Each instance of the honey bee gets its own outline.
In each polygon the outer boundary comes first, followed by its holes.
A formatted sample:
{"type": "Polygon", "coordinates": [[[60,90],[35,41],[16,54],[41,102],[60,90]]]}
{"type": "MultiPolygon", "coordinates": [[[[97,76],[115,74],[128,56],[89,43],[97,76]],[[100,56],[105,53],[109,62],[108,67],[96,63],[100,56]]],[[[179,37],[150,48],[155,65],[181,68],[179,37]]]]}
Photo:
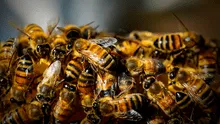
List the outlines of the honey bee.
{"type": "Polygon", "coordinates": [[[82,38],[86,39],[95,38],[97,34],[98,34],[96,30],[98,27],[98,26],[94,28],[91,26],[89,26],[93,23],[94,23],[94,21],[89,23],[79,27],[81,32],[82,38]]]}
{"type": "Polygon", "coordinates": [[[156,59],[150,59],[152,58],[144,59],[140,59],[136,57],[131,57],[126,60],[126,66],[128,70],[131,74],[132,76],[136,76],[143,73],[148,76],[154,75],[155,76],[166,72],[166,69],[162,62],[156,59]]]}
{"type": "Polygon", "coordinates": [[[52,61],[57,60],[64,61],[67,53],[67,47],[66,49],[67,42],[63,36],[61,35],[56,35],[51,39],[50,43],[51,41],[51,45],[52,49],[50,55],[50,56],[52,60],[52,61]]]}
{"type": "Polygon", "coordinates": [[[143,94],[138,93],[134,93],[132,94],[128,94],[118,98],[111,100],[103,98],[98,99],[98,102],[94,102],[93,104],[93,108],[95,111],[97,115],[105,116],[106,117],[113,116],[116,118],[123,119],[131,121],[139,121],[142,119],[142,115],[138,112],[136,111],[140,111],[144,107],[149,105],[149,101],[148,100],[143,94]]]}
{"type": "Polygon", "coordinates": [[[124,95],[124,93],[128,94],[134,92],[135,84],[135,79],[124,72],[123,73],[119,75],[118,80],[118,84],[117,82],[118,87],[121,92],[120,94],[123,93],[124,95]]]}
{"type": "Polygon", "coordinates": [[[192,73],[188,72],[187,70],[181,69],[178,72],[176,79],[182,86],[184,88],[187,90],[189,96],[197,103],[198,103],[205,112],[211,113],[215,112],[216,106],[216,102],[217,104],[216,98],[213,91],[211,89],[204,81],[196,76],[192,73]]]}
{"type": "Polygon", "coordinates": [[[86,116],[80,123],[81,124],[98,124],[102,121],[101,120],[97,115],[92,112],[94,111],[90,111],[86,116]]]}
{"type": "Polygon", "coordinates": [[[79,58],[72,58],[68,63],[65,69],[65,78],[64,80],[68,82],[76,82],[79,77],[79,76],[83,70],[83,66],[82,63],[81,63],[79,58]]]}
{"type": "Polygon", "coordinates": [[[82,37],[81,35],[81,31],[79,27],[75,25],[67,25],[64,27],[57,27],[57,29],[58,29],[62,32],[66,39],[67,40],[71,42],[71,40],[75,40],[82,37]]]}
{"type": "Polygon", "coordinates": [[[92,105],[93,101],[95,98],[96,79],[97,75],[96,74],[90,66],[87,66],[82,72],[79,76],[77,83],[77,89],[80,95],[81,99],[81,104],[83,107],[85,112],[87,113],[90,109],[92,105]]]}
{"type": "Polygon", "coordinates": [[[34,73],[33,62],[30,56],[28,55],[24,55],[23,58],[22,56],[18,62],[17,67],[15,71],[15,75],[13,81],[12,86],[9,92],[10,92],[11,96],[10,101],[13,102],[20,103],[24,103],[26,98],[25,95],[29,87],[33,81],[35,76],[34,73]]]}
{"type": "Polygon", "coordinates": [[[35,101],[30,102],[32,103],[25,104],[11,111],[2,118],[1,123],[7,124],[14,123],[41,123],[46,121],[46,117],[49,113],[50,108],[49,107],[49,106],[39,103],[41,102],[35,101]]]}
{"type": "Polygon", "coordinates": [[[59,75],[61,71],[61,62],[58,60],[57,60],[54,62],[44,71],[43,76],[43,80],[38,84],[37,89],[36,99],[41,102],[46,104],[50,103],[55,96],[55,88],[58,84],[57,80],[59,77],[59,75]]]}
{"type": "Polygon", "coordinates": [[[146,94],[150,100],[151,100],[158,105],[161,109],[167,116],[171,117],[176,115],[178,111],[178,107],[174,99],[173,98],[172,94],[166,89],[164,85],[161,81],[157,81],[154,77],[150,76],[151,77],[148,77],[144,80],[143,81],[142,85],[146,92],[146,94]]]}
{"type": "Polygon", "coordinates": [[[117,77],[114,75],[107,72],[103,73],[105,74],[98,74],[97,79],[96,91],[98,95],[102,98],[103,97],[112,97],[112,99],[115,95],[116,88],[117,82],[117,77]]]}
{"type": "Polygon", "coordinates": [[[217,50],[210,48],[204,51],[200,51],[200,53],[198,55],[198,71],[200,74],[203,80],[208,84],[212,83],[213,80],[217,72],[217,50]]]}
{"type": "Polygon", "coordinates": [[[130,32],[128,37],[134,39],[142,41],[140,40],[146,40],[155,35],[154,33],[147,31],[133,31],[131,32],[130,32]]]}
{"type": "Polygon", "coordinates": [[[89,63],[91,63],[95,66],[106,71],[111,71],[115,68],[117,64],[112,55],[110,55],[106,49],[103,48],[106,47],[110,46],[116,42],[118,41],[114,38],[109,37],[111,38],[109,38],[97,39],[89,40],[81,39],[77,39],[74,46],[76,50],[80,53],[87,59],[88,59],[89,63]],[[100,46],[98,43],[98,41],[101,44],[100,46]]]}
{"type": "Polygon", "coordinates": [[[53,109],[53,115],[55,119],[55,123],[62,123],[66,122],[70,118],[72,114],[76,112],[76,99],[77,101],[76,96],[77,98],[76,93],[76,88],[75,84],[67,83],[65,83],[64,86],[61,91],[59,95],[59,96],[58,100],[53,109]]]}
{"type": "Polygon", "coordinates": [[[87,68],[85,68],[79,76],[77,83],[77,88],[80,93],[85,94],[93,95],[94,93],[94,91],[96,87],[96,74],[89,65],[87,68]]]}

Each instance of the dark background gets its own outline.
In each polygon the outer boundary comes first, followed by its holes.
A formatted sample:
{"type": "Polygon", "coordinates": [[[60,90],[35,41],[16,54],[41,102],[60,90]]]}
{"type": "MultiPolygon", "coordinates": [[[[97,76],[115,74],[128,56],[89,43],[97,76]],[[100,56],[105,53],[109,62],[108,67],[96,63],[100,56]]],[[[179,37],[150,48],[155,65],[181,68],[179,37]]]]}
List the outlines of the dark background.
{"type": "Polygon", "coordinates": [[[1,2],[0,9],[0,20],[1,24],[0,29],[0,40],[5,40],[10,37],[14,37],[17,35],[18,31],[8,24],[8,21],[14,21],[18,26],[22,27],[29,23],[37,23],[45,29],[48,21],[56,17],[60,18],[59,26],[63,26],[67,24],[72,24],[81,25],[94,21],[93,26],[100,25],[99,30],[110,31],[117,31],[121,28],[129,31],[134,30],[146,30],[154,32],[172,32],[185,31],[183,27],[172,14],[173,11],[184,23],[188,28],[190,30],[194,31],[203,35],[207,37],[220,39],[219,31],[220,27],[220,0],[61,0],[5,0],[1,2]]]}

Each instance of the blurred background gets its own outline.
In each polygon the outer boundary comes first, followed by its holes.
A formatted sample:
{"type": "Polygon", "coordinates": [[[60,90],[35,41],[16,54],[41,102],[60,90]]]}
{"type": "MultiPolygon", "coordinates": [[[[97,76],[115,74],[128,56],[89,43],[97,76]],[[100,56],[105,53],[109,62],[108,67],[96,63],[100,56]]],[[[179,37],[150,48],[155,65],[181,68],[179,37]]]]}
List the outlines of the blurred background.
{"type": "Polygon", "coordinates": [[[36,23],[46,29],[47,23],[52,19],[58,17],[60,18],[59,26],[64,26],[67,24],[75,24],[79,26],[90,22],[94,20],[93,26],[100,25],[98,30],[102,30],[110,32],[114,32],[123,29],[128,31],[135,30],[146,30],[154,32],[172,32],[185,31],[182,25],[178,21],[172,14],[173,12],[182,20],[189,30],[195,31],[207,37],[213,38],[220,39],[219,31],[220,27],[220,0],[110,0],[42,0],[2,0],[0,6],[0,20],[1,24],[0,29],[0,40],[5,40],[10,37],[15,37],[19,32],[7,23],[10,21],[15,22],[18,26],[23,27],[29,23],[36,23]]]}

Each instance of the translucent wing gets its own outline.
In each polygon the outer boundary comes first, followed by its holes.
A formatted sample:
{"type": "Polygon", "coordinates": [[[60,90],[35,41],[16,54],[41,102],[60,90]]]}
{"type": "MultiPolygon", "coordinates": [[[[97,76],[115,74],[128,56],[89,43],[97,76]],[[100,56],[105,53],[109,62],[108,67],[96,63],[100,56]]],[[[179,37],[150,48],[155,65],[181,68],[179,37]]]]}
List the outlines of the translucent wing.
{"type": "Polygon", "coordinates": [[[95,62],[98,62],[100,59],[98,55],[88,50],[82,50],[81,53],[83,55],[87,57],[85,58],[89,58],[87,59],[91,60],[95,62]]]}
{"type": "Polygon", "coordinates": [[[133,110],[130,110],[126,112],[116,112],[115,114],[116,118],[125,119],[125,120],[134,121],[140,121],[142,118],[142,116],[136,111],[132,109],[133,110]]]}
{"type": "Polygon", "coordinates": [[[57,78],[58,78],[61,71],[61,62],[58,60],[54,62],[44,71],[43,77],[44,77],[42,81],[42,83],[49,81],[51,82],[49,83],[52,83],[54,87],[56,84],[57,78]]]}
{"type": "Polygon", "coordinates": [[[113,46],[117,41],[117,39],[112,37],[105,37],[101,39],[91,39],[90,41],[100,45],[106,48],[110,46],[113,46]]]}
{"type": "Polygon", "coordinates": [[[48,35],[50,36],[54,30],[57,25],[58,25],[59,21],[59,17],[56,17],[54,20],[54,18],[48,21],[47,24],[48,26],[47,27],[48,35]]]}

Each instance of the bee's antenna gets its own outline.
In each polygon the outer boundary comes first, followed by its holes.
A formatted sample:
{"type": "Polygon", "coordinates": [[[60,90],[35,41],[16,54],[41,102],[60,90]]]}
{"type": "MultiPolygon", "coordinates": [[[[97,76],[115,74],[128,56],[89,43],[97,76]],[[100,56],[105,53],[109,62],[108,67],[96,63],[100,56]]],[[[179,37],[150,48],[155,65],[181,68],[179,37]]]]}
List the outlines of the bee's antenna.
{"type": "Polygon", "coordinates": [[[187,31],[189,31],[187,27],[185,25],[176,14],[172,12],[173,16],[178,20],[185,29],[187,31]]]}

